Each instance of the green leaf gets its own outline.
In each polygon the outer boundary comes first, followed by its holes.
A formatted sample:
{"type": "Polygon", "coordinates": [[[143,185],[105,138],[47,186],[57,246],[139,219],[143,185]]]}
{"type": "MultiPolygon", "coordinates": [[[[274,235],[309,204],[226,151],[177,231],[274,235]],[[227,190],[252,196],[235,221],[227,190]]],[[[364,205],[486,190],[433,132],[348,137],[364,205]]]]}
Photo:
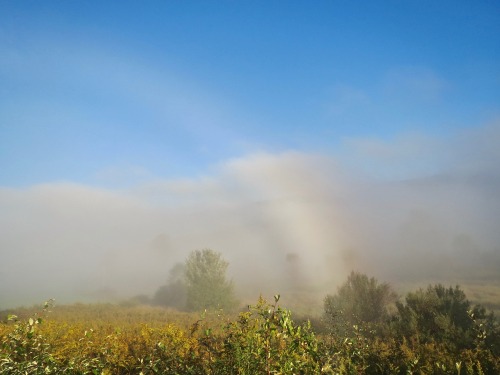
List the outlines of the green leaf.
{"type": "Polygon", "coordinates": [[[9,314],[7,319],[9,320],[7,321],[17,321],[18,317],[17,316],[13,314],[9,314]]]}

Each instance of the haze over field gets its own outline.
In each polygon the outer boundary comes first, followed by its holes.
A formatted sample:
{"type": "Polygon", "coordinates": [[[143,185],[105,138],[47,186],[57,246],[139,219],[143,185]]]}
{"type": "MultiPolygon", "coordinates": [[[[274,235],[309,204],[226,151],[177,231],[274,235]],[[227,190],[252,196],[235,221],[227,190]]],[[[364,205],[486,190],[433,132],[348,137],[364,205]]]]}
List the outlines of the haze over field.
{"type": "Polygon", "coordinates": [[[56,2],[0,2],[0,308],[33,303],[52,297],[64,302],[112,299],[153,292],[167,280],[169,269],[195,249],[211,248],[223,253],[236,285],[253,293],[312,288],[332,292],[353,268],[393,282],[434,279],[500,281],[500,5],[493,1],[394,2],[261,2],[150,2],[146,3],[56,2]]]}

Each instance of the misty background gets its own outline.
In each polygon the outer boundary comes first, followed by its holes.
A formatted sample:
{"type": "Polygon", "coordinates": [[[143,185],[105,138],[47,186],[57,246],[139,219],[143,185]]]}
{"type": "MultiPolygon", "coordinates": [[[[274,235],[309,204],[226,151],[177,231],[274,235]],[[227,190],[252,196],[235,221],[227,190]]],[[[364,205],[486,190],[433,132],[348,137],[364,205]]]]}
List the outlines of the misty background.
{"type": "Polygon", "coordinates": [[[388,143],[373,139],[350,139],[337,157],[293,152],[277,154],[261,153],[235,159],[216,165],[204,176],[193,179],[154,180],[125,189],[103,189],[72,183],[39,184],[23,189],[1,188],[0,193],[0,229],[1,247],[8,250],[2,255],[0,293],[4,306],[32,303],[54,296],[63,301],[115,300],[142,293],[151,294],[167,280],[169,270],[178,262],[183,262],[192,249],[215,248],[230,262],[229,273],[239,290],[250,294],[282,292],[311,286],[325,292],[334,290],[351,270],[359,270],[391,282],[434,280],[499,281],[500,258],[498,222],[500,211],[498,192],[500,188],[500,123],[493,123],[470,131],[458,132],[449,138],[403,137],[388,143]],[[386,171],[385,177],[381,178],[370,174],[373,163],[386,171]]]}
{"type": "Polygon", "coordinates": [[[298,2],[209,3],[198,1],[168,2],[57,2],[0,2],[0,309],[55,299],[60,303],[121,300],[139,294],[151,295],[167,281],[170,269],[193,250],[207,248],[219,251],[230,264],[228,270],[240,298],[254,300],[260,293],[288,295],[300,291],[319,300],[342,282],[353,269],[400,286],[433,281],[500,286],[500,7],[495,1],[343,2],[338,1],[298,2]]]}

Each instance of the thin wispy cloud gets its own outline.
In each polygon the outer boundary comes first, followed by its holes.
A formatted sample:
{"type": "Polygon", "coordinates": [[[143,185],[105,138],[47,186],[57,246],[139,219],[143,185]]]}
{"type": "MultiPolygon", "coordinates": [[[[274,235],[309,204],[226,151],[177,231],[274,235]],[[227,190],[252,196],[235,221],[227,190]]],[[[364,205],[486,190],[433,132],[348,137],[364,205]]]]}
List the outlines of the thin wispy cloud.
{"type": "MultiPolygon", "coordinates": [[[[44,44],[45,48],[29,49],[15,53],[16,57],[4,63],[3,74],[20,78],[26,71],[31,75],[21,78],[30,81],[35,96],[22,109],[16,106],[4,106],[2,113],[4,126],[15,123],[17,128],[25,130],[25,135],[4,146],[6,150],[33,147],[40,149],[40,157],[54,164],[61,163],[55,157],[50,160],[54,152],[67,153],[71,159],[72,150],[87,151],[81,148],[92,144],[92,151],[97,155],[105,155],[94,168],[110,169],[123,168],[131,164],[138,164],[134,160],[157,158],[152,164],[157,173],[162,165],[178,174],[177,164],[190,157],[205,158],[212,163],[229,152],[234,153],[237,147],[252,140],[244,139],[233,130],[234,116],[215,91],[208,91],[172,69],[157,70],[154,62],[139,62],[127,55],[116,56],[96,47],[84,49],[73,46],[44,44]],[[45,86],[50,86],[48,95],[36,94],[45,86]],[[138,127],[142,129],[142,134],[129,142],[138,127]],[[107,143],[112,142],[112,147],[105,148],[107,143]],[[19,59],[22,67],[16,66],[19,59]]],[[[240,125],[244,126],[245,122],[238,119],[240,125]]]]}
{"type": "Polygon", "coordinates": [[[382,91],[385,95],[393,100],[403,101],[407,104],[425,104],[430,105],[435,104],[439,104],[445,92],[449,85],[444,78],[440,77],[435,71],[427,67],[409,66],[403,67],[394,67],[387,73],[382,82],[382,91]]]}

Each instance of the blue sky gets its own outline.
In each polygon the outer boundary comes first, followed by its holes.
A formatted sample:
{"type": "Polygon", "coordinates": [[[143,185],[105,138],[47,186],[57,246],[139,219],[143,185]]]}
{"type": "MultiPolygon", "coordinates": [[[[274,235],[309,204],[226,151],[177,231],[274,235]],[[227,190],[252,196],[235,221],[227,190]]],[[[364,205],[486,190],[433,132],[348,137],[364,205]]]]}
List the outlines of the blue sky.
{"type": "Polygon", "coordinates": [[[153,292],[168,277],[168,269],[194,249],[214,248],[227,258],[237,285],[253,284],[256,295],[265,289],[272,295],[292,285],[285,260],[292,253],[301,265],[301,280],[330,293],[353,268],[390,281],[461,277],[498,279],[500,264],[500,200],[500,6],[498,1],[72,1],[0,1],[0,290],[0,308],[36,302],[55,296],[60,301],[93,300],[153,292]]]}
{"type": "Polygon", "coordinates": [[[125,2],[3,1],[0,6],[0,163],[2,167],[1,186],[23,186],[54,181],[71,181],[105,186],[111,182],[99,179],[105,171],[137,171],[164,178],[202,175],[212,164],[260,151],[279,152],[290,150],[335,154],[346,138],[371,137],[386,140],[411,131],[447,137],[454,129],[480,126],[498,116],[500,99],[500,7],[496,1],[403,1],[361,2],[334,1],[302,2],[209,2],[173,1],[125,2]]]}

